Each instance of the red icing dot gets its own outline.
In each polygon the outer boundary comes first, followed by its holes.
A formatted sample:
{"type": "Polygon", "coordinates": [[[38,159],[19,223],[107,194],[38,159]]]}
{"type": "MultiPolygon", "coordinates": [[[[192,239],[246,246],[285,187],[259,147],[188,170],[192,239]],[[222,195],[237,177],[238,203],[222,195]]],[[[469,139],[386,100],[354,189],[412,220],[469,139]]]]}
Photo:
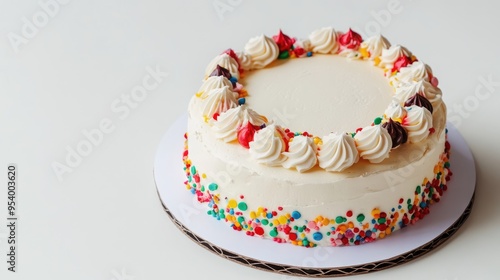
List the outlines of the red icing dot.
{"type": "Polygon", "coordinates": [[[346,245],[349,243],[349,240],[345,237],[342,238],[342,242],[345,246],[346,245]]]}
{"type": "Polygon", "coordinates": [[[256,131],[255,127],[249,122],[247,122],[247,124],[239,128],[237,133],[238,141],[242,146],[248,149],[249,147],[249,143],[253,141],[254,135],[256,131]]]}
{"type": "Polygon", "coordinates": [[[397,59],[394,63],[394,66],[392,70],[391,70],[392,72],[399,71],[401,68],[406,67],[412,63],[411,59],[408,57],[404,55],[403,55],[397,59]]]}
{"type": "Polygon", "coordinates": [[[348,212],[347,210],[346,216],[348,217],[352,217],[353,213],[350,209],[348,212]]]}
{"type": "Polygon", "coordinates": [[[295,233],[291,233],[287,236],[289,236],[289,238],[291,241],[295,241],[297,238],[297,234],[295,233]]]}
{"type": "Polygon", "coordinates": [[[279,206],[281,207],[278,207],[278,210],[281,211],[283,210],[283,207],[279,206]]]}
{"type": "Polygon", "coordinates": [[[446,141],[445,144],[445,149],[448,150],[451,148],[451,147],[448,141],[446,141]]]}
{"type": "Polygon", "coordinates": [[[213,119],[216,120],[217,120],[220,114],[217,112],[215,114],[214,112],[213,119]]]}
{"type": "Polygon", "coordinates": [[[255,234],[259,235],[263,235],[264,233],[264,231],[262,227],[256,227],[254,231],[255,233],[255,234]]]}
{"type": "Polygon", "coordinates": [[[276,43],[278,47],[280,52],[286,51],[290,49],[292,49],[291,48],[295,42],[295,38],[291,38],[283,33],[282,32],[280,29],[278,35],[273,36],[273,39],[276,43]]]}
{"type": "Polygon", "coordinates": [[[298,47],[293,50],[293,52],[294,52],[296,56],[300,57],[301,56],[305,53],[305,50],[302,48],[298,47]]]}
{"type": "Polygon", "coordinates": [[[287,225],[284,229],[285,230],[283,230],[285,234],[289,234],[291,230],[291,227],[287,225]]]}
{"type": "Polygon", "coordinates": [[[362,41],[362,36],[357,33],[349,29],[347,33],[340,35],[338,39],[340,45],[348,49],[358,49],[362,41]]]}

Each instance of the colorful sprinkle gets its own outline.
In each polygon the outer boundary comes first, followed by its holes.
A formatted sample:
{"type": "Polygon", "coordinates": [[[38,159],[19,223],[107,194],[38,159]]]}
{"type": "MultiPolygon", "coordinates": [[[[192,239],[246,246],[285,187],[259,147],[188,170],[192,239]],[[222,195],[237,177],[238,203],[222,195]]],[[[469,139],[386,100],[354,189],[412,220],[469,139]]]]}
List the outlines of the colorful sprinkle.
{"type": "Polygon", "coordinates": [[[301,218],[301,216],[300,212],[296,211],[293,211],[292,213],[292,217],[296,220],[301,218]]]}
{"type": "Polygon", "coordinates": [[[210,183],[208,187],[210,191],[214,191],[218,189],[218,185],[214,183],[210,183]]]}
{"type": "Polygon", "coordinates": [[[286,59],[290,57],[290,52],[288,51],[282,51],[284,52],[280,52],[278,58],[279,59],[286,59]]]}
{"type": "Polygon", "coordinates": [[[264,229],[261,227],[257,226],[254,230],[255,234],[259,235],[263,235],[264,233],[264,229]]]}
{"type": "Polygon", "coordinates": [[[248,208],[247,204],[244,202],[240,202],[238,205],[238,209],[242,211],[246,211],[248,208]]]}
{"type": "Polygon", "coordinates": [[[315,241],[319,241],[323,239],[323,234],[320,232],[316,232],[313,234],[313,238],[315,241]]]}
{"type": "Polygon", "coordinates": [[[361,223],[362,222],[365,220],[365,215],[363,214],[358,214],[356,220],[357,218],[357,221],[361,223]]]}
{"type": "Polygon", "coordinates": [[[238,205],[236,200],[232,199],[228,202],[227,207],[232,209],[237,207],[237,205],[238,205]]]}

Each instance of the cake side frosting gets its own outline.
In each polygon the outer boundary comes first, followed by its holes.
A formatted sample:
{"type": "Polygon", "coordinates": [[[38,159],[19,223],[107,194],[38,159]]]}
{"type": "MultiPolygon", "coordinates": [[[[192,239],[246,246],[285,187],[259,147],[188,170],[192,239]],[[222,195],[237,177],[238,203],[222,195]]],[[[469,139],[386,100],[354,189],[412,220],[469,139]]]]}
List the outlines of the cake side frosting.
{"type": "Polygon", "coordinates": [[[439,201],[447,187],[447,182],[452,174],[449,170],[449,145],[446,141],[446,151],[441,150],[443,141],[418,161],[396,170],[342,180],[335,184],[312,185],[308,184],[292,184],[284,178],[280,182],[261,175],[247,174],[248,170],[235,163],[212,160],[211,166],[219,167],[209,173],[204,169],[194,164],[190,154],[196,155],[198,151],[188,146],[193,137],[186,137],[184,160],[187,179],[186,188],[196,195],[198,202],[208,205],[207,214],[218,220],[224,221],[234,230],[243,231],[252,236],[259,236],[279,242],[308,247],[323,246],[357,245],[382,238],[401,228],[415,223],[429,213],[431,204],[439,201]],[[377,186],[374,181],[383,184],[377,186]]]}

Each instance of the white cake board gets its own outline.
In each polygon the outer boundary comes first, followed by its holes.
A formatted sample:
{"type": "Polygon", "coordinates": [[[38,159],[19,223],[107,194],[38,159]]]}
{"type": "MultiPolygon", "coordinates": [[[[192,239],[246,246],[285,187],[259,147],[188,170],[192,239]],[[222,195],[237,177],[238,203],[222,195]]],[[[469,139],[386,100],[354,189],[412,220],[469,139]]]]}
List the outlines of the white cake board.
{"type": "Polygon", "coordinates": [[[476,179],[474,159],[465,141],[455,127],[448,123],[448,139],[451,145],[451,154],[450,159],[453,176],[440,202],[431,206],[430,214],[416,224],[395,232],[388,237],[374,242],[357,246],[305,248],[288,244],[280,244],[262,238],[246,236],[244,232],[234,231],[225,221],[218,221],[207,215],[205,206],[198,203],[195,197],[185,187],[183,183],[186,179],[183,169],[182,156],[184,145],[184,135],[187,125],[187,115],[180,118],[168,129],[160,143],[156,155],[154,167],[154,176],[159,196],[166,212],[175,224],[191,239],[207,249],[222,257],[251,267],[289,275],[315,277],[328,277],[360,274],[377,271],[405,263],[423,255],[438,247],[454,234],[465,221],[469,215],[473,204],[476,179]]]}

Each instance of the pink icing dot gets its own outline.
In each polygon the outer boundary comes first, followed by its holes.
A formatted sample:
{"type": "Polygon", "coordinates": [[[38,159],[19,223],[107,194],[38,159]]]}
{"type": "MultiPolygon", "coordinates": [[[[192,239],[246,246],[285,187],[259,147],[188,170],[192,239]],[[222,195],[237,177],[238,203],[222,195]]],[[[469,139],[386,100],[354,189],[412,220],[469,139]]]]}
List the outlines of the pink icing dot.
{"type": "Polygon", "coordinates": [[[307,227],[311,229],[316,229],[316,227],[317,227],[315,222],[314,221],[310,221],[309,223],[308,221],[307,227]]]}
{"type": "Polygon", "coordinates": [[[236,85],[233,90],[239,93],[243,88],[243,85],[239,83],[236,83],[236,85]]]}
{"type": "Polygon", "coordinates": [[[439,83],[439,81],[436,77],[432,77],[431,82],[431,84],[435,87],[437,87],[439,83]]]}

